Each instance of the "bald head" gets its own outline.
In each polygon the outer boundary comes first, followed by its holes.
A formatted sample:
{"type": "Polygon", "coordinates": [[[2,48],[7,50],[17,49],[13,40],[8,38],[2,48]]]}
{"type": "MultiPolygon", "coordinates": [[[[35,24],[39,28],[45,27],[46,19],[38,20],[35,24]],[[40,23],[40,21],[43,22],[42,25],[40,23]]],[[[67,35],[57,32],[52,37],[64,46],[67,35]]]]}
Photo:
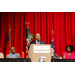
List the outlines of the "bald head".
{"type": "Polygon", "coordinates": [[[10,47],[10,49],[11,53],[15,53],[15,47],[10,47]]]}
{"type": "Polygon", "coordinates": [[[35,36],[36,40],[40,40],[41,38],[39,33],[38,32],[35,36]]]}

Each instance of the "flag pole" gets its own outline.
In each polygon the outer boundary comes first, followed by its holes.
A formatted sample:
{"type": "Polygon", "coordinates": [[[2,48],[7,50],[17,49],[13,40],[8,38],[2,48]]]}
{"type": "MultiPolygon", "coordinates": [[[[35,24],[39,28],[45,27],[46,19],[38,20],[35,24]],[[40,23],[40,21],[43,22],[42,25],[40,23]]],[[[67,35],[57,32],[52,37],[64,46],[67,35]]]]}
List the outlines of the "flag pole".
{"type": "MultiPolygon", "coordinates": [[[[28,51],[28,46],[26,42],[26,50],[25,49],[26,54],[25,54],[27,59],[28,58],[29,58],[28,54],[30,53],[26,52],[28,51]]],[[[27,34],[28,36],[28,24],[30,24],[30,22],[25,22],[26,25],[27,23],[26,27],[27,25],[27,34]]]]}
{"type": "Polygon", "coordinates": [[[10,24],[9,34],[9,38],[10,42],[9,43],[9,47],[11,47],[11,26],[10,24]]]}

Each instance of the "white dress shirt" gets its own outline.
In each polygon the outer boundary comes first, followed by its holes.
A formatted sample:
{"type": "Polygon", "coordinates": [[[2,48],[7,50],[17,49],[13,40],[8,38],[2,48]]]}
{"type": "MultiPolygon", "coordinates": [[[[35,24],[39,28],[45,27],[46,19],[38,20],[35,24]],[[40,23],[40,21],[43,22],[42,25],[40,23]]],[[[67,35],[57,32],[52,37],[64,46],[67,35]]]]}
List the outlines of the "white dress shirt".
{"type": "Polygon", "coordinates": [[[36,39],[36,44],[39,44],[40,44],[40,40],[39,43],[38,42],[36,39]]]}

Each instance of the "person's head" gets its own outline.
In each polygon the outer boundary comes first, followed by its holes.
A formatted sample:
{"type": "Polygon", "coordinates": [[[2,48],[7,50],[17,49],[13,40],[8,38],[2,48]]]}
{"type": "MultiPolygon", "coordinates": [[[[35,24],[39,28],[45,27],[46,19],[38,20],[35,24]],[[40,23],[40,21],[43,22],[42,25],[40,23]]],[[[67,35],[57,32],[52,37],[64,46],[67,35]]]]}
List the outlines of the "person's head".
{"type": "Polygon", "coordinates": [[[74,49],[75,48],[71,45],[67,45],[69,46],[66,46],[66,51],[68,52],[72,52],[74,49]]]}
{"type": "Polygon", "coordinates": [[[41,38],[41,37],[39,33],[38,32],[35,36],[36,40],[40,40],[41,38]]]}
{"type": "Polygon", "coordinates": [[[55,51],[54,47],[51,46],[51,53],[54,53],[54,49],[55,51]]]}
{"type": "Polygon", "coordinates": [[[10,47],[10,49],[11,53],[15,53],[15,48],[14,47],[10,47]]]}

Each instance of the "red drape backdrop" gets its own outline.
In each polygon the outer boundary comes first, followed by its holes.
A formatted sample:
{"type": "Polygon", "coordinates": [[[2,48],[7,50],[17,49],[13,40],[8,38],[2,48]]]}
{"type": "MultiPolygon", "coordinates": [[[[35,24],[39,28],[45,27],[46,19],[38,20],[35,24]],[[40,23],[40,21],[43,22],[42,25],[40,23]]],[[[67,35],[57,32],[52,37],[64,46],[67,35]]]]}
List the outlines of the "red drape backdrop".
{"type": "MultiPolygon", "coordinates": [[[[7,39],[8,39],[10,24],[11,26],[11,46],[14,46],[16,48],[16,52],[20,53],[21,57],[22,55],[22,51],[25,51],[26,35],[26,26],[25,22],[30,22],[29,26],[30,32],[31,34],[32,32],[35,36],[36,33],[40,33],[41,35],[41,40],[46,42],[46,44],[51,44],[51,37],[52,27],[54,27],[54,34],[55,48],[55,52],[60,56],[62,56],[62,52],[65,51],[65,47],[68,45],[73,45],[75,48],[75,39],[74,41],[75,37],[75,12],[0,12],[0,42],[1,52],[4,53],[5,57],[6,55],[7,50],[6,52],[7,41],[8,43],[7,39]]],[[[34,37],[33,41],[35,39],[34,37]]]]}

